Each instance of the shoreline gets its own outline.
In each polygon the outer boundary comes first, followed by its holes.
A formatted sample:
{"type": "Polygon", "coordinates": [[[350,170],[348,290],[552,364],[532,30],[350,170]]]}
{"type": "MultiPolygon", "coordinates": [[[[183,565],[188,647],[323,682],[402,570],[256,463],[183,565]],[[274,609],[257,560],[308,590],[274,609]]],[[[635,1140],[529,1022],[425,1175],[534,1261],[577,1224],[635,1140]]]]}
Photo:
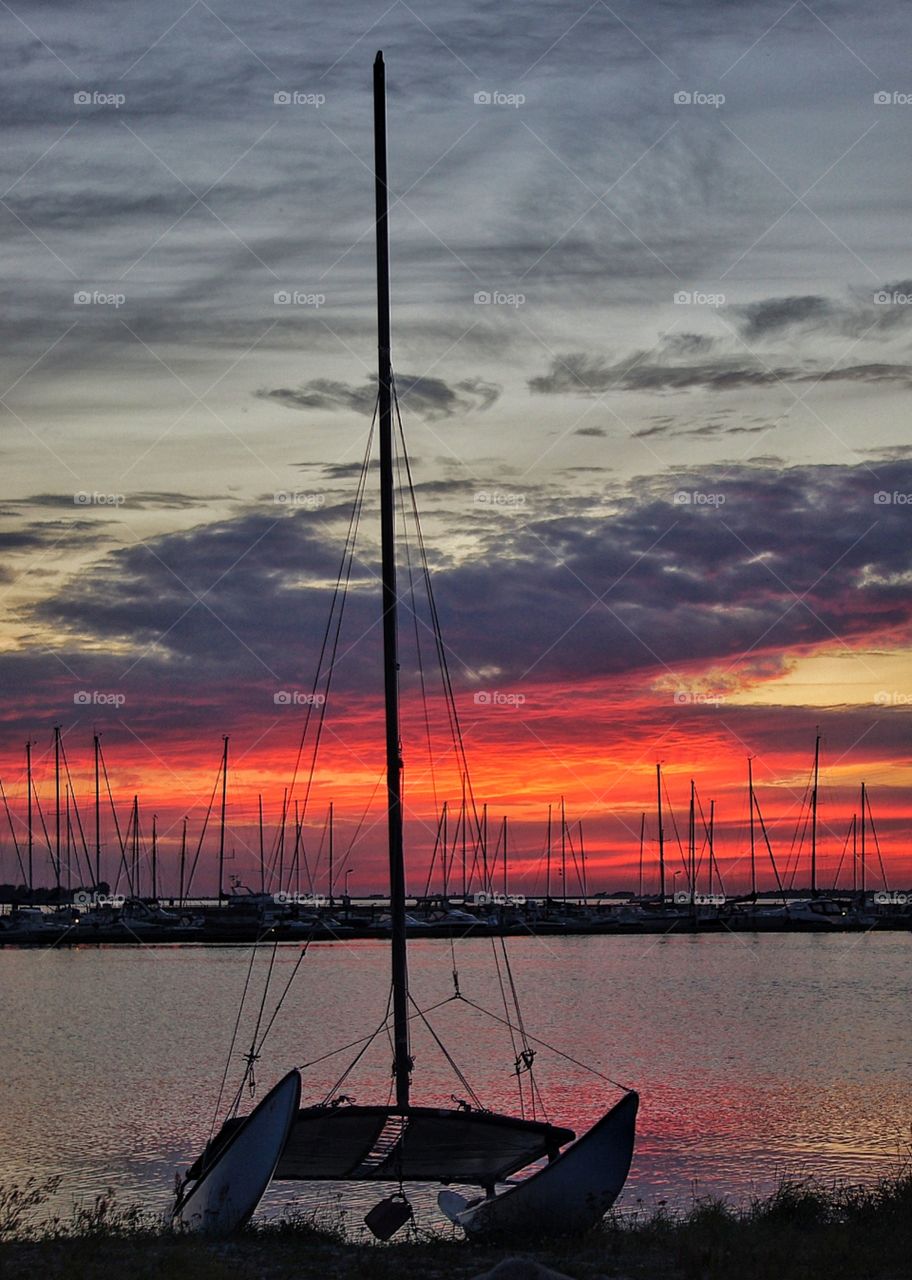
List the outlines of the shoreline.
{"type": "Polygon", "coordinates": [[[137,1209],[117,1210],[112,1198],[98,1197],[92,1208],[75,1209],[69,1222],[56,1218],[30,1227],[27,1220],[41,1204],[42,1187],[0,1190],[0,1274],[7,1280],[104,1280],[125,1275],[141,1280],[397,1280],[413,1275],[435,1280],[475,1280],[509,1259],[527,1259],[573,1280],[733,1280],[818,1280],[898,1280],[907,1274],[912,1248],[912,1168],[867,1187],[826,1187],[811,1179],[783,1181],[773,1195],[739,1210],[717,1198],[698,1199],[687,1213],[676,1215],[660,1210],[649,1215],[609,1215],[598,1228],[581,1237],[537,1243],[527,1240],[476,1245],[457,1237],[416,1237],[383,1245],[353,1242],[342,1229],[302,1216],[252,1226],[231,1240],[217,1241],[169,1232],[137,1209]]]}

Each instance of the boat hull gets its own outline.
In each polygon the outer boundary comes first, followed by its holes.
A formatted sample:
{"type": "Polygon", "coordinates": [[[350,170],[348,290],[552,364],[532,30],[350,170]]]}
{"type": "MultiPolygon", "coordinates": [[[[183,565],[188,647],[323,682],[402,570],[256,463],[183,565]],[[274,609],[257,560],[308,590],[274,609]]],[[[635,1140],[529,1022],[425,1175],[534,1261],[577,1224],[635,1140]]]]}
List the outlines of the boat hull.
{"type": "Polygon", "coordinates": [[[521,1234],[543,1236],[578,1234],[594,1226],[614,1203],[626,1180],[634,1149],[638,1094],[630,1091],[584,1135],[540,1171],[498,1194],[471,1201],[452,1191],[441,1191],[437,1201],[442,1212],[470,1236],[521,1234]]]}
{"type": "Polygon", "coordinates": [[[209,1165],[203,1157],[203,1170],[198,1179],[179,1198],[172,1215],[172,1226],[181,1230],[197,1232],[212,1236],[227,1236],[241,1229],[252,1216],[275,1171],[300,1103],[301,1079],[298,1070],[293,1070],[286,1075],[239,1125],[224,1146],[214,1152],[209,1165]]]}

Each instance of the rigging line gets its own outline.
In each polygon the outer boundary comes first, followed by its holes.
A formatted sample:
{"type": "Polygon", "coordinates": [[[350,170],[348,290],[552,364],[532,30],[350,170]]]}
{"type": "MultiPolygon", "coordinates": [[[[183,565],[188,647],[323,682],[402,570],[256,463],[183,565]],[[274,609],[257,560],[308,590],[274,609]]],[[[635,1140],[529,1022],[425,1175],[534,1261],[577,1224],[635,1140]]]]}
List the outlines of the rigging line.
{"type": "Polygon", "coordinates": [[[853,831],[851,822],[846,834],[838,862],[833,880],[833,889],[836,889],[847,850],[848,844],[853,831]]]}
{"type": "MultiPolygon", "coordinates": [[[[415,641],[417,663],[425,729],[434,811],[439,816],[439,809],[430,718],[418,618],[418,607],[413,574],[411,551],[406,520],[405,506],[403,502],[400,507],[402,538],[405,551],[410,602],[415,641]]],[[[399,451],[396,458],[400,494],[404,489],[402,481],[402,455],[399,451]]]]}
{"type": "Polygon", "coordinates": [[[120,866],[126,866],[125,840],[121,831],[103,749],[99,740],[99,756],[105,782],[106,793],[110,804],[118,845],[121,857],[121,862],[118,866],[117,878],[114,887],[115,891],[120,879],[120,866]]]}
{"type": "Polygon", "coordinates": [[[257,951],[258,943],[254,943],[251,949],[251,955],[241,999],[239,1005],[229,1048],[215,1106],[208,1136],[210,1141],[213,1136],[230,1067],[239,1031],[241,1019],[248,992],[257,951]]]}
{"type": "Polygon", "coordinates": [[[684,875],[686,876],[688,871],[688,865],[680,835],[678,829],[674,810],[664,777],[662,778],[662,786],[666,801],[666,810],[667,814],[671,819],[672,826],[681,858],[684,875]]]}
{"type": "Polygon", "coordinates": [[[402,450],[402,456],[408,481],[410,502],[420,556],[431,621],[431,626],[444,693],[451,738],[456,755],[467,784],[467,792],[471,805],[477,839],[481,838],[481,823],[473,787],[447,659],[446,649],[432,584],[429,559],[421,522],[395,384],[393,379],[393,398],[402,450]]]}
{"type": "Polygon", "coordinates": [[[869,797],[866,792],[866,806],[871,830],[874,840],[882,879],[885,889],[889,888],[886,870],[882,855],[879,839],[875,825],[869,797]]]}
{"type": "Polygon", "coordinates": [[[28,878],[21,854],[19,845],[15,831],[11,810],[1,780],[0,782],[0,796],[3,800],[18,862],[23,884],[27,884],[28,878]]]}
{"type": "Polygon", "coordinates": [[[495,939],[491,936],[492,953],[494,957],[496,972],[505,1015],[509,1029],[511,1044],[515,1067],[514,1068],[519,1096],[520,1110],[521,1116],[525,1118],[525,1104],[520,1067],[521,1056],[517,1051],[516,1037],[512,1026],[509,1021],[510,1017],[510,1012],[500,966],[495,939]]]}
{"type": "Polygon", "coordinates": [[[300,967],[305,957],[316,927],[316,919],[310,935],[305,941],[289,978],[270,1017],[256,1050],[258,1055],[262,1053],[267,1038],[278,1015],[300,967]]]}
{"type": "Polygon", "coordinates": [[[220,756],[220,763],[213,786],[197,846],[187,879],[185,891],[185,896],[189,897],[190,888],[200,857],[205,836],[207,831],[224,765],[224,756],[220,756]]]}
{"type": "MultiPolygon", "coordinates": [[[[303,1071],[321,1063],[360,1044],[373,1039],[382,1031],[388,1020],[387,1015],[374,1031],[324,1054],[316,1059],[300,1064],[298,1069],[303,1071]]],[[[432,1012],[446,1004],[450,1003],[457,997],[449,996],[428,1007],[426,1013],[432,1012]]],[[[410,1019],[416,1018],[418,1014],[410,1014],[410,1019]]]]}
{"type": "MultiPolygon", "coordinates": [[[[386,771],[384,766],[380,773],[372,791],[366,803],[351,839],[348,848],[338,864],[340,873],[354,850],[367,817],[372,808],[376,794],[385,778],[386,771]]],[[[338,881],[338,872],[335,879],[338,881]]]]}
{"type": "MultiPolygon", "coordinates": [[[[326,681],[326,693],[317,718],[318,726],[311,761],[307,792],[305,798],[305,811],[315,768],[316,758],[325,718],[328,694],[331,686],[342,620],[351,577],[358,531],[369,469],[379,403],[379,394],[375,405],[363,461],[345,539],[340,565],[318,656],[312,688],[314,696],[322,679],[326,681]],[[336,623],[330,663],[324,673],[324,660],[333,629],[334,618],[336,623]]],[[[315,696],[308,706],[288,792],[289,802],[294,793],[315,701],[315,696]]]]}
{"type": "Polygon", "coordinates": [[[55,876],[59,881],[59,872],[55,858],[43,812],[37,792],[35,790],[34,797],[35,805],[40,821],[52,867],[55,871],[55,876]]]}
{"type": "Polygon", "coordinates": [[[425,1014],[419,1010],[414,998],[410,994],[409,999],[416,1009],[417,1013],[448,1063],[452,1068],[461,1085],[467,1092],[479,1110],[488,1110],[484,1106],[468,1080],[453,1058],[432,1026],[425,1014]]]}
{"type": "MultiPolygon", "coordinates": [[[[75,813],[78,833],[81,839],[89,878],[84,883],[89,884],[94,883],[92,872],[92,866],[82,822],[71,775],[65,745],[61,740],[61,756],[64,766],[66,779],[69,785],[72,811],[75,813]]],[[[74,841],[74,850],[77,872],[81,880],[82,872],[79,862],[78,849],[74,841]]]]}
{"type": "MultiPolygon", "coordinates": [[[[624,1092],[632,1092],[631,1086],[622,1084],[598,1069],[567,1054],[553,1045],[535,1036],[528,1035],[529,1041],[539,1045],[555,1053],[562,1058],[604,1080],[624,1092]]],[[[481,1013],[500,1023],[505,1023],[499,1016],[479,1005],[465,996],[459,996],[460,999],[481,1013]]]]}
{"type": "Polygon", "coordinates": [[[384,1018],[374,1035],[369,1037],[350,1064],[344,1070],[341,1075],[330,1088],[324,1097],[323,1101],[324,1105],[330,1100],[354,1069],[357,1064],[367,1051],[374,1040],[381,1031],[388,1028],[388,1024],[393,993],[391,984],[388,993],[387,1005],[384,1018]]]}

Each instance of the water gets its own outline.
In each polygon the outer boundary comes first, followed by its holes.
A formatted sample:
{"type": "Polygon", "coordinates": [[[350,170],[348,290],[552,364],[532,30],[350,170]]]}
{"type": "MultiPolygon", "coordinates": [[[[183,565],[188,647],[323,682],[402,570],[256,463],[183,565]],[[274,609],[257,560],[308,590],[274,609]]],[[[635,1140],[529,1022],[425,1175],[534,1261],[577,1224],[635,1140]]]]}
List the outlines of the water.
{"type": "MultiPolygon", "coordinates": [[[[912,934],[578,937],[510,940],[508,948],[528,1031],[642,1093],[638,1145],[622,1205],[687,1204],[694,1193],[723,1193],[738,1201],[769,1190],[782,1174],[814,1174],[826,1180],[867,1181],[893,1169],[910,1144],[912,1029],[907,988],[912,934]]],[[[0,982],[4,993],[0,1183],[59,1173],[63,1207],[113,1186],[120,1201],[164,1210],[170,1202],[174,1171],[196,1155],[209,1129],[251,954],[250,948],[145,947],[0,952],[0,982]]],[[[260,1094],[284,1072],[372,1030],[381,1022],[387,995],[388,948],[372,940],[310,947],[258,1066],[260,1094]]],[[[485,1105],[514,1112],[518,1105],[509,1032],[457,1001],[428,1016],[485,1105]]],[[[540,1048],[534,1067],[551,1119],[583,1131],[618,1097],[612,1085],[540,1048]]],[[[466,1092],[421,1024],[414,1023],[415,1101],[446,1105],[466,1092]]],[[[409,944],[413,995],[423,1009],[453,993],[450,942],[430,939],[409,944]]],[[[454,946],[462,992],[502,1017],[503,1007],[490,940],[467,940],[454,946]]],[[[382,1102],[389,1096],[391,1048],[381,1035],[345,1082],[344,1091],[361,1103],[382,1102]]],[[[288,1184],[267,1194],[265,1210],[274,1213],[290,1202],[327,1209],[339,1203],[336,1189],[288,1184]]],[[[317,1101],[348,1065],[354,1049],[304,1071],[304,1100],[317,1101]]],[[[289,944],[278,949],[267,1012],[290,977],[301,948],[289,944]]],[[[272,949],[258,950],[247,1004],[256,1012],[272,949]]],[[[379,1189],[346,1187],[346,1202],[364,1210],[381,1197],[379,1189]]],[[[431,1226],[436,1188],[418,1194],[423,1219],[431,1226]]],[[[251,1018],[243,1017],[239,1053],[250,1043],[251,1018]]],[[[235,1056],[228,1081],[237,1083],[241,1059],[235,1056]]]]}

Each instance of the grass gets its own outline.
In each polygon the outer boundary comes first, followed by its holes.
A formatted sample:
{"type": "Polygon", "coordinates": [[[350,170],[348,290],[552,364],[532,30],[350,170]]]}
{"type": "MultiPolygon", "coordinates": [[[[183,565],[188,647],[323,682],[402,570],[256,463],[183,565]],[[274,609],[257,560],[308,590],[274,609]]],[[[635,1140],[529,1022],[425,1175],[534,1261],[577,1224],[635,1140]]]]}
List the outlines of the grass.
{"type": "Polygon", "coordinates": [[[483,1274],[504,1258],[523,1255],[579,1280],[818,1280],[899,1280],[908,1276],[912,1245],[912,1168],[869,1187],[826,1187],[812,1179],[783,1181],[773,1196],[737,1209],[719,1198],[700,1199],[685,1214],[613,1215],[584,1237],[536,1244],[527,1239],[480,1246],[459,1239],[413,1232],[404,1240],[381,1246],[353,1242],[342,1217],[328,1221],[301,1214],[256,1225],[229,1241],[211,1241],[167,1231],[157,1219],[136,1208],[119,1209],[112,1195],[98,1196],[93,1205],[75,1207],[69,1218],[38,1219],[40,1208],[58,1188],[58,1179],[0,1190],[0,1280],[119,1280],[123,1275],[135,1280],[402,1280],[413,1275],[426,1280],[463,1280],[483,1274]]]}

